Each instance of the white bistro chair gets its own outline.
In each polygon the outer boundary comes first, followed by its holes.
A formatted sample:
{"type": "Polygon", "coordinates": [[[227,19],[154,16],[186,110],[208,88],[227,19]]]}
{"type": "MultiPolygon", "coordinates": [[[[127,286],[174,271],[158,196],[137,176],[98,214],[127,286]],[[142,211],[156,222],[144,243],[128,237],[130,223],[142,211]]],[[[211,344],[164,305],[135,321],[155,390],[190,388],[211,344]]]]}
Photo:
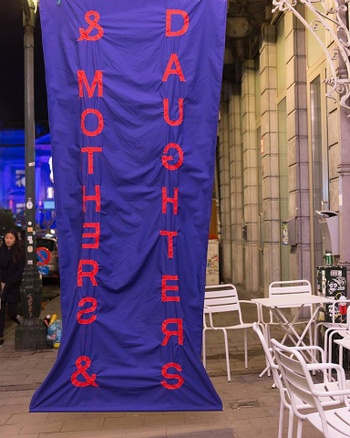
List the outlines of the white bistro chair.
{"type": "Polygon", "coordinates": [[[287,391],[293,413],[298,418],[297,438],[302,438],[302,425],[304,420],[307,420],[321,432],[323,433],[325,438],[341,438],[350,437],[350,406],[349,401],[350,393],[350,389],[347,390],[344,370],[340,365],[329,363],[307,364],[303,356],[298,348],[285,346],[272,338],[271,343],[274,356],[282,376],[283,381],[287,391]],[[312,377],[312,373],[316,370],[322,372],[325,380],[330,369],[336,370],[337,378],[329,387],[323,388],[315,384],[312,377]],[[330,398],[335,398],[331,404],[324,401],[330,398]],[[306,405],[310,411],[305,411],[306,405]]]}
{"type": "MultiPolygon", "coordinates": [[[[288,438],[293,437],[293,429],[294,415],[290,399],[281,375],[279,366],[274,357],[272,349],[268,347],[266,340],[262,331],[258,324],[253,324],[253,329],[259,338],[264,351],[267,363],[271,369],[275,387],[279,390],[280,396],[280,408],[279,421],[278,438],[282,438],[283,432],[284,411],[286,408],[289,413],[288,428],[288,438]]],[[[322,382],[315,384],[316,389],[326,392],[338,389],[337,383],[329,380],[326,373],[323,373],[323,377],[322,382]]],[[[320,356],[320,362],[322,363],[326,362],[325,352],[319,346],[308,346],[306,347],[294,347],[303,354],[307,351],[312,351],[320,356]]],[[[323,406],[330,406],[339,405],[341,402],[339,398],[330,396],[324,398],[322,402],[323,406]]],[[[310,405],[304,403],[300,398],[296,397],[296,405],[299,410],[310,410],[310,405]]]]}
{"type": "Polygon", "coordinates": [[[256,304],[246,300],[239,300],[238,294],[236,288],[233,284],[223,284],[207,286],[205,292],[203,322],[203,364],[206,368],[206,332],[209,330],[218,331],[222,331],[224,339],[228,382],[231,381],[231,377],[229,351],[228,332],[232,330],[243,330],[244,335],[245,368],[248,368],[248,357],[247,330],[252,328],[253,322],[247,323],[243,321],[241,305],[243,303],[256,306],[257,320],[258,322],[258,308],[256,304]]]}
{"type": "MultiPolygon", "coordinates": [[[[330,321],[326,320],[323,316],[324,319],[318,321],[315,328],[315,345],[319,345],[320,339],[319,341],[321,329],[323,332],[323,336],[324,348],[327,354],[329,350],[328,342],[332,336],[329,335],[334,331],[349,331],[350,325],[350,313],[349,315],[350,308],[349,304],[350,300],[343,297],[340,299],[335,299],[326,306],[331,306],[332,310],[328,310],[328,314],[331,315],[332,320],[330,321]],[[340,312],[341,305],[345,308],[342,314],[340,312]],[[341,315],[347,314],[345,320],[341,315]]],[[[332,357],[328,355],[328,361],[332,363],[332,357]]]]}
{"type": "Polygon", "coordinates": [[[336,337],[344,338],[346,337],[350,337],[350,305],[347,309],[346,323],[340,324],[334,323],[333,325],[329,324],[324,334],[324,349],[327,355],[328,362],[333,362],[333,342],[336,337]]]}
{"type": "MultiPolygon", "coordinates": [[[[276,281],[269,284],[269,297],[277,296],[296,295],[300,295],[305,294],[312,295],[312,288],[311,283],[307,280],[304,279],[300,280],[276,281]]],[[[271,336],[271,330],[270,330],[272,326],[280,326],[280,322],[276,321],[271,310],[267,321],[262,314],[261,319],[265,329],[265,335],[268,340],[271,336]]],[[[312,304],[303,307],[308,310],[308,315],[304,316],[293,324],[295,326],[302,325],[307,325],[309,316],[312,314],[312,304]]],[[[310,341],[310,345],[313,345],[313,334],[310,328],[309,335],[310,341]]],[[[284,337],[283,343],[285,339],[284,337]]]]}

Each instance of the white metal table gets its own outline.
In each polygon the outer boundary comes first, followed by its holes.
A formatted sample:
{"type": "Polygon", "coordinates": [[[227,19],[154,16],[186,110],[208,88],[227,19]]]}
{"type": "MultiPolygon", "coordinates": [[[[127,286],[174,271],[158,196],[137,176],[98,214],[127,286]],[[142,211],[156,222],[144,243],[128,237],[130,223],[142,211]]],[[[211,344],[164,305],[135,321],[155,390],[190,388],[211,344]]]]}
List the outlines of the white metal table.
{"type": "MultiPolygon", "coordinates": [[[[323,304],[332,302],[329,298],[317,295],[299,294],[287,294],[282,296],[274,296],[267,298],[259,298],[253,299],[250,301],[257,303],[260,309],[260,320],[263,321],[262,314],[262,308],[264,307],[271,310],[277,321],[284,331],[285,333],[281,343],[285,343],[288,338],[291,339],[295,346],[306,346],[305,338],[313,323],[317,320],[317,316],[320,308],[323,304]],[[310,317],[301,333],[296,330],[295,325],[299,318],[305,306],[309,306],[312,305],[312,311],[310,317]],[[287,318],[287,310],[290,315],[290,309],[297,309],[291,320],[287,318]]],[[[261,376],[267,371],[269,371],[269,367],[268,365],[260,375],[261,376]]],[[[268,346],[270,341],[266,335],[268,346]]]]}

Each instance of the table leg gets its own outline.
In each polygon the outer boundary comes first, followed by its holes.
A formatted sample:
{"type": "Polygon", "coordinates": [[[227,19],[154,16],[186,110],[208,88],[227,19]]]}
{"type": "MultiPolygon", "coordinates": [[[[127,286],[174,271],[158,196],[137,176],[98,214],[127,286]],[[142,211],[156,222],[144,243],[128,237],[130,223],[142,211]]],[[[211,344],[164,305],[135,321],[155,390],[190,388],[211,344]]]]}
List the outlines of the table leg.
{"type": "MultiPolygon", "coordinates": [[[[317,306],[310,316],[310,318],[300,336],[294,327],[294,326],[299,317],[304,307],[303,304],[299,309],[293,320],[289,322],[280,309],[276,307],[272,309],[277,318],[280,325],[286,333],[285,334],[281,342],[283,345],[288,337],[289,337],[296,347],[301,346],[307,347],[307,345],[304,340],[304,339],[311,327],[311,325],[319,311],[320,305],[317,306]]],[[[314,352],[306,352],[306,351],[302,353],[304,354],[308,353],[312,362],[317,362],[314,352]]],[[[312,339],[310,339],[310,346],[312,343],[312,339]]]]}
{"type": "Polygon", "coordinates": [[[339,365],[343,366],[343,345],[338,344],[339,348],[339,365]]]}

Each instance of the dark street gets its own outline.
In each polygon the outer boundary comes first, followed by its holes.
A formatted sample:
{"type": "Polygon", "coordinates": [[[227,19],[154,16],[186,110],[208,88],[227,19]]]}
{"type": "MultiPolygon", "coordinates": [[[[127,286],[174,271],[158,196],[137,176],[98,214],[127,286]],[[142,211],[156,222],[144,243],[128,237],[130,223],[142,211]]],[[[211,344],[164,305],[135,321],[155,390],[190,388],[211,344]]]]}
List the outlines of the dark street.
{"type": "Polygon", "coordinates": [[[44,305],[49,301],[54,298],[60,294],[60,285],[58,280],[48,280],[44,279],[43,282],[43,296],[42,300],[44,305]]]}

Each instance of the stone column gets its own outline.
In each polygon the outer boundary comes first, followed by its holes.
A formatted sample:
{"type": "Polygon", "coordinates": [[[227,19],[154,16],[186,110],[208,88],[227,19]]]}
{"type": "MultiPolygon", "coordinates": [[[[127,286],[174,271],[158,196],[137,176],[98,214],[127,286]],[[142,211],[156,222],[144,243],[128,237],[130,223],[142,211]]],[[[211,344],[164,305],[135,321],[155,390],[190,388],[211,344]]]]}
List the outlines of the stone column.
{"type": "Polygon", "coordinates": [[[220,260],[219,260],[222,279],[225,282],[231,282],[231,237],[230,214],[231,209],[230,190],[230,163],[229,152],[230,148],[229,143],[229,123],[228,102],[226,98],[222,98],[220,110],[219,140],[220,141],[218,157],[219,185],[220,186],[219,190],[220,234],[220,260]]]}
{"type": "Polygon", "coordinates": [[[240,101],[241,97],[240,92],[241,88],[239,84],[232,85],[232,91],[229,102],[229,113],[230,165],[231,212],[231,230],[232,244],[231,248],[232,280],[234,284],[242,284],[244,277],[244,261],[243,238],[242,230],[243,220],[243,194],[242,149],[241,122],[241,110],[240,101]]]}
{"type": "Polygon", "coordinates": [[[255,64],[253,60],[245,61],[242,82],[242,130],[243,152],[243,168],[244,178],[243,182],[244,212],[243,219],[247,229],[247,236],[244,244],[245,256],[245,285],[247,290],[251,292],[257,292],[259,288],[259,222],[258,199],[258,148],[256,134],[256,118],[255,95],[255,64]]]}
{"type": "Polygon", "coordinates": [[[288,157],[289,201],[289,218],[296,217],[297,233],[297,246],[291,247],[290,264],[290,279],[300,279],[304,278],[312,281],[315,275],[311,270],[310,210],[309,163],[307,114],[306,61],[305,38],[305,28],[293,14],[285,14],[286,62],[286,74],[287,124],[288,157]]]}
{"type": "Polygon", "coordinates": [[[261,139],[262,145],[261,149],[262,159],[262,189],[263,207],[262,216],[264,231],[263,253],[264,269],[264,288],[265,294],[267,294],[268,286],[272,281],[280,279],[280,261],[281,229],[279,202],[279,174],[277,118],[277,82],[276,59],[276,46],[275,27],[271,25],[264,25],[262,28],[262,41],[260,53],[260,73],[261,77],[260,82],[261,104],[261,139]]]}

